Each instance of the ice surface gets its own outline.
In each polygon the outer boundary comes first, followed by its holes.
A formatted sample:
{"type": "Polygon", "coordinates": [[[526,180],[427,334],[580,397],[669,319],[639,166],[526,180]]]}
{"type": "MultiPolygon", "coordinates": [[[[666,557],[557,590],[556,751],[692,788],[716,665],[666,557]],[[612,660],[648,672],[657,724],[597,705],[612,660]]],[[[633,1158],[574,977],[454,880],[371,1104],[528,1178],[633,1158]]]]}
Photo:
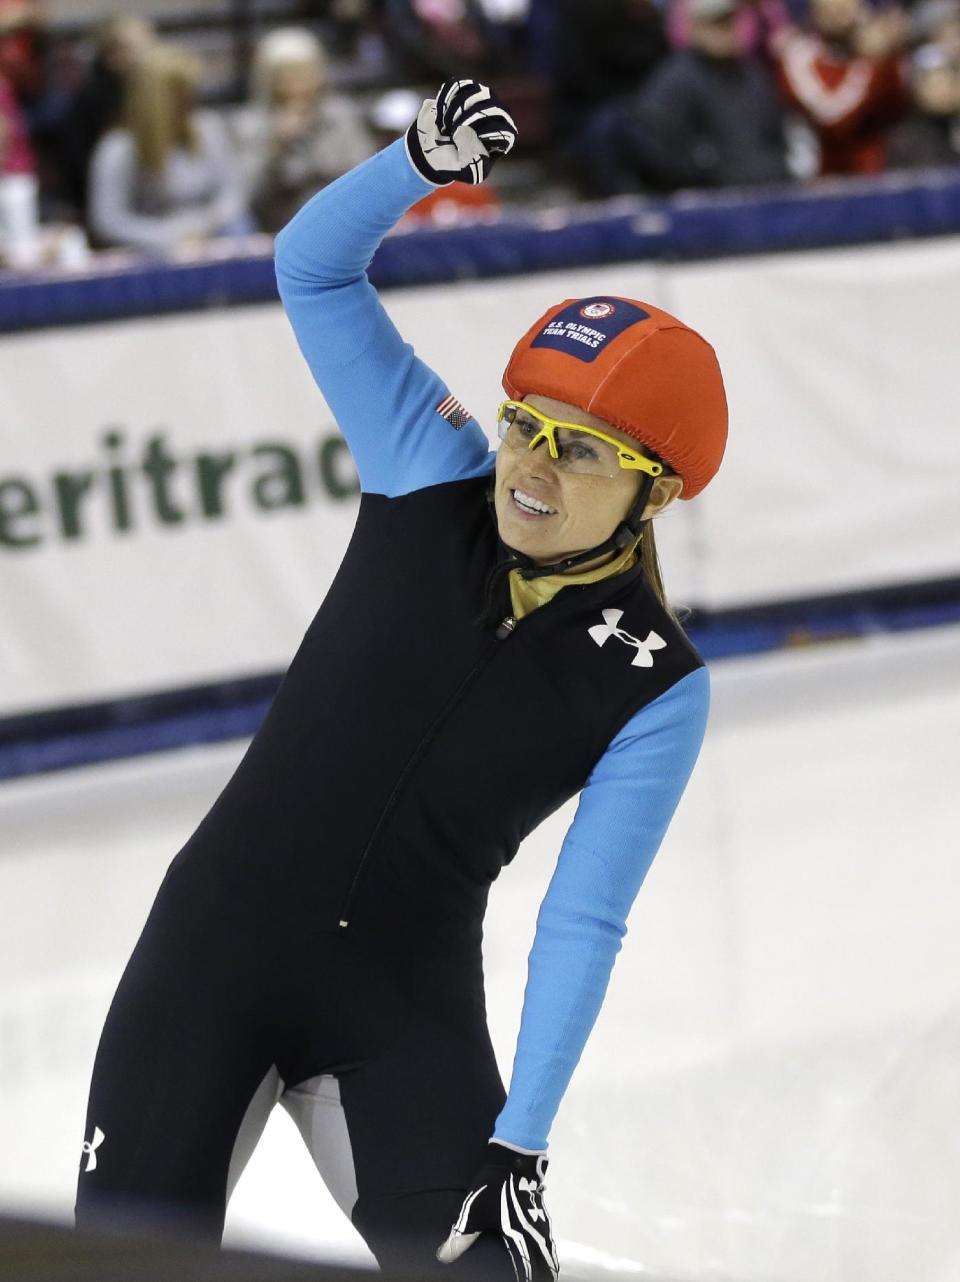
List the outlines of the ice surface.
{"type": "MultiPolygon", "coordinates": [[[[714,713],[698,769],[638,901],[604,1009],[553,1130],[549,1198],[568,1277],[637,1276],[775,1282],[955,1282],[960,1276],[960,923],[957,761],[960,738],[960,629],[944,629],[722,663],[714,668],[714,713]]],[[[69,1216],[93,1051],[109,998],[169,859],[212,801],[244,747],[230,744],[0,785],[0,1207],[69,1216]]],[[[327,1257],[368,1259],[351,1227],[328,1198],[287,1116],[277,1110],[230,1206],[228,1239],[327,1257]]],[[[535,915],[570,811],[544,824],[493,890],[487,928],[488,999],[493,1033],[504,1071],[508,1073],[535,915]]]]}

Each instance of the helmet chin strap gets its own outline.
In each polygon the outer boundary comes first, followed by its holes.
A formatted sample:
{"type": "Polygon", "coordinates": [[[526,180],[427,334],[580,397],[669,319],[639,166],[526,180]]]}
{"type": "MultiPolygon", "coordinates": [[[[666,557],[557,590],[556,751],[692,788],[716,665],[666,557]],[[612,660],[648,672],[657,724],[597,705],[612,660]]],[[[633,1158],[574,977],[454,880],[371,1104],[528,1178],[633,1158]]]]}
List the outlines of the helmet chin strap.
{"type": "Polygon", "coordinates": [[[655,480],[653,476],[645,475],[636,499],[627,514],[608,539],[592,548],[549,564],[540,564],[515,549],[509,549],[515,558],[522,578],[526,580],[567,572],[587,563],[620,551],[637,542],[641,535],[644,522],[642,515],[650,496],[655,480]]]}

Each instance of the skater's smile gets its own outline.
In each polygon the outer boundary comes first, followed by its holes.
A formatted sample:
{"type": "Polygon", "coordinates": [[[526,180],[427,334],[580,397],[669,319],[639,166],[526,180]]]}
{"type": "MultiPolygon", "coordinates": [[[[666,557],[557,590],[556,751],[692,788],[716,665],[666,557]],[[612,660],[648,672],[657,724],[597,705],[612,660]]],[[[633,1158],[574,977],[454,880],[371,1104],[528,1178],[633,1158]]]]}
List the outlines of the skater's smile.
{"type": "MultiPolygon", "coordinates": [[[[515,448],[505,440],[498,451],[496,464],[495,507],[501,539],[510,547],[544,564],[602,544],[630,512],[646,473],[613,465],[608,476],[568,470],[553,459],[545,442],[534,449],[515,448]]],[[[532,393],[522,403],[565,423],[596,429],[636,451],[637,442],[603,420],[571,404],[532,393]]],[[[662,510],[679,494],[683,484],[675,474],[658,477],[644,515],[651,516],[662,510]]],[[[606,450],[616,462],[616,447],[585,434],[582,448],[606,450]]]]}

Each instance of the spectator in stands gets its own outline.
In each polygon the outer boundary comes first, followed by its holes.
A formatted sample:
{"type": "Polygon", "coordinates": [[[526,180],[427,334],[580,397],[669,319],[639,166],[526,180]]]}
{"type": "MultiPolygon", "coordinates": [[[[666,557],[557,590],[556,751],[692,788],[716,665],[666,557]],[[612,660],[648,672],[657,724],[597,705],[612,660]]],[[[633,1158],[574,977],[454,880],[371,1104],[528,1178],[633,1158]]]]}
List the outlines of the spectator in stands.
{"type": "MultiPolygon", "coordinates": [[[[736,16],[737,49],[741,55],[773,56],[781,38],[791,25],[791,15],[785,0],[748,0],[738,5],[736,16]]],[[[693,18],[690,0],[668,0],[666,25],[671,47],[684,48],[691,44],[693,18]]]]}
{"type": "Polygon", "coordinates": [[[30,0],[0,0],[0,73],[9,84],[23,109],[42,95],[44,79],[43,52],[45,25],[38,5],[30,0]]]}
{"type": "Polygon", "coordinates": [[[470,75],[496,67],[501,74],[510,61],[514,22],[506,20],[508,11],[527,8],[530,0],[385,0],[385,27],[389,49],[399,59],[401,72],[410,80],[437,76],[470,75]]]}
{"type": "Polygon", "coordinates": [[[302,6],[302,16],[315,14],[320,21],[325,46],[334,58],[358,64],[383,67],[385,56],[381,26],[382,0],[314,0],[302,6]]]}
{"type": "Polygon", "coordinates": [[[910,11],[911,40],[915,47],[931,44],[939,45],[956,65],[960,66],[960,0],[923,0],[910,11]]]}
{"type": "Polygon", "coordinates": [[[234,127],[251,210],[260,229],[272,233],[278,231],[312,194],[374,153],[375,145],[359,107],[331,87],[324,50],[312,32],[295,28],[278,28],[259,42],[254,61],[251,104],[235,114],[234,127]]]}
{"type": "Polygon", "coordinates": [[[541,34],[543,25],[537,11],[551,8],[554,0],[476,0],[494,34],[498,57],[506,60],[511,69],[526,71],[544,69],[538,58],[539,50],[531,49],[531,39],[541,34]]]}
{"type": "Polygon", "coordinates": [[[862,0],[810,0],[812,31],[793,30],[780,48],[779,65],[781,83],[787,103],[799,112],[814,132],[820,148],[819,173],[825,175],[878,173],[885,167],[887,135],[906,109],[906,81],[902,52],[908,28],[902,11],[890,9],[873,15],[862,0]]]}
{"type": "Polygon", "coordinates": [[[220,117],[195,109],[195,92],[201,67],[193,56],[173,46],[157,43],[145,54],[129,76],[121,128],[108,132],[94,150],[89,177],[88,223],[99,244],[163,253],[219,235],[241,234],[252,229],[236,164],[220,117]]]}
{"type": "Polygon", "coordinates": [[[94,56],[86,75],[73,95],[62,124],[60,144],[60,167],[63,177],[65,193],[80,215],[85,213],[87,202],[87,177],[93,151],[103,135],[110,129],[120,124],[126,84],[130,72],[155,41],[152,24],[137,16],[120,16],[108,20],[97,33],[94,56]]]}
{"type": "Polygon", "coordinates": [[[554,0],[555,80],[556,94],[553,115],[553,137],[567,142],[559,159],[568,161],[574,173],[590,187],[591,177],[590,150],[595,112],[625,95],[635,93],[669,49],[658,6],[650,0],[554,0]]]}
{"type": "Polygon", "coordinates": [[[0,74],[0,266],[15,268],[31,267],[35,262],[38,254],[37,226],[38,219],[37,182],[32,151],[25,122],[13,89],[7,79],[0,74]]]}
{"type": "Polygon", "coordinates": [[[62,185],[59,167],[59,130],[69,99],[68,83],[72,74],[72,65],[66,44],[54,38],[45,16],[45,6],[32,0],[0,0],[0,75],[6,78],[12,88],[24,118],[32,147],[43,211],[59,213],[62,205],[62,185]]]}
{"type": "Polygon", "coordinates": [[[891,136],[888,153],[888,166],[894,169],[941,166],[960,164],[960,70],[946,49],[936,43],[920,47],[914,54],[911,67],[912,112],[896,128],[891,136]]]}
{"type": "Polygon", "coordinates": [[[690,47],[673,53],[652,72],[639,96],[608,113],[591,140],[595,188],[606,195],[635,191],[775,183],[789,179],[782,113],[771,73],[761,59],[738,54],[737,0],[691,0],[690,47]]]}

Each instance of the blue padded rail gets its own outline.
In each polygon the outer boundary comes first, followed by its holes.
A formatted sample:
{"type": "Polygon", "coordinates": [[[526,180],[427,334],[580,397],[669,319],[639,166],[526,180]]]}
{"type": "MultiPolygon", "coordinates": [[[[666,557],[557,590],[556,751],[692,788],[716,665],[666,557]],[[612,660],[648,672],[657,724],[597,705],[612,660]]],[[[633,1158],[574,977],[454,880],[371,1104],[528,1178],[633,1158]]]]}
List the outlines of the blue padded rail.
{"type": "MultiPolygon", "coordinates": [[[[136,698],[50,710],[0,719],[0,781],[198,744],[246,738],[257,731],[283,676],[278,672],[213,684],[154,693],[136,698]]],[[[695,610],[684,625],[707,662],[790,647],[799,647],[855,637],[956,623],[960,618],[960,578],[716,611],[695,610]]]]}
{"type": "MultiPolygon", "coordinates": [[[[683,193],[667,199],[623,198],[601,204],[583,204],[560,210],[505,214],[495,221],[447,229],[422,228],[389,236],[378,251],[369,275],[379,289],[538,272],[620,261],[693,259],[890,241],[960,232],[960,167],[867,179],[836,180],[807,187],[709,193],[683,193]]],[[[85,274],[0,275],[0,332],[245,303],[276,300],[271,241],[261,237],[239,244],[235,252],[226,242],[216,242],[210,258],[186,265],[139,260],[118,266],[115,256],[85,274]]]]}

